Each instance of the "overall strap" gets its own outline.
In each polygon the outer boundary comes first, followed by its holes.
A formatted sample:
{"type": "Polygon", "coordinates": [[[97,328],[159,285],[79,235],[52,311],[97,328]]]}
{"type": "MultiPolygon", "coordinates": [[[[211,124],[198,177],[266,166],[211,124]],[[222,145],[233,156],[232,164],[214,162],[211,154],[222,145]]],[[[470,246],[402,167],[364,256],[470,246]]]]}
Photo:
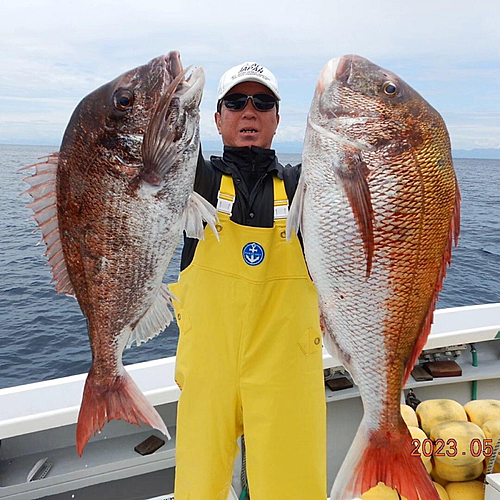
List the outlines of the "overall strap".
{"type": "MultiPolygon", "coordinates": [[[[224,173],[221,178],[221,183],[217,198],[217,211],[231,216],[235,198],[235,190],[233,180],[231,176],[224,173]]],[[[284,181],[273,175],[274,210],[274,220],[287,219],[289,204],[285,188],[284,181]]]]}
{"type": "Polygon", "coordinates": [[[275,176],[273,177],[274,197],[274,220],[282,219],[286,219],[288,215],[288,198],[286,193],[284,181],[275,176]]]}
{"type": "Polygon", "coordinates": [[[235,198],[235,190],[233,181],[231,175],[223,174],[221,179],[221,183],[217,198],[217,211],[227,214],[231,216],[235,198]]]}

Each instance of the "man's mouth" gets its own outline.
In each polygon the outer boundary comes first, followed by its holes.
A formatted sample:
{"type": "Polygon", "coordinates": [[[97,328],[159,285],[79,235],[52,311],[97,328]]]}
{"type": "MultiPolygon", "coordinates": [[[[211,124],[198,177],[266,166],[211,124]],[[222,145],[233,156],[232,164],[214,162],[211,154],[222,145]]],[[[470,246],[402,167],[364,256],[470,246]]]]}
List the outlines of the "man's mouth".
{"type": "Polygon", "coordinates": [[[240,130],[240,133],[245,133],[243,134],[252,133],[257,133],[258,131],[257,129],[253,128],[244,128],[240,130]]]}

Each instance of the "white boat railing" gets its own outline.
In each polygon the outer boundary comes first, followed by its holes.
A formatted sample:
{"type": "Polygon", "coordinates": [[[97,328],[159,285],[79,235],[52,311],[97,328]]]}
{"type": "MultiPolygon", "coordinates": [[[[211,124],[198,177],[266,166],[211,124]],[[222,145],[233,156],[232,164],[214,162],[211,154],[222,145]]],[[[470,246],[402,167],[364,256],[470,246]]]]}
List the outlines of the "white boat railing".
{"type": "MultiPolygon", "coordinates": [[[[86,374],[72,376],[8,388],[0,389],[0,439],[49,429],[76,423],[78,415],[86,374]]],[[[488,341],[500,337],[500,303],[436,310],[433,327],[425,348],[429,349],[467,343],[488,341]]],[[[175,356],[126,366],[131,375],[150,402],[154,405],[168,404],[178,400],[180,393],[174,379],[175,356]]],[[[340,361],[331,356],[323,348],[323,359],[324,369],[342,365],[340,361]]]]}

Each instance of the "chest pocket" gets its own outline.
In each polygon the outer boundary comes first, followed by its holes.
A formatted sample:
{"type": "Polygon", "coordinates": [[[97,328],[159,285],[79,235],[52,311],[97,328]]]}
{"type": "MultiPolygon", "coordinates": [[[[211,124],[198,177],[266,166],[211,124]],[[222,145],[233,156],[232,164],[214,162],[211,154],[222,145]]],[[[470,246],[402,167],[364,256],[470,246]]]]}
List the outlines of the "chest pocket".
{"type": "Polygon", "coordinates": [[[306,355],[316,352],[322,349],[322,343],[321,336],[320,332],[312,328],[307,328],[302,334],[299,341],[299,345],[301,349],[304,353],[306,355]]]}
{"type": "Polygon", "coordinates": [[[179,309],[176,313],[176,319],[181,335],[186,335],[192,328],[191,320],[190,319],[188,313],[186,309],[179,309]]]}

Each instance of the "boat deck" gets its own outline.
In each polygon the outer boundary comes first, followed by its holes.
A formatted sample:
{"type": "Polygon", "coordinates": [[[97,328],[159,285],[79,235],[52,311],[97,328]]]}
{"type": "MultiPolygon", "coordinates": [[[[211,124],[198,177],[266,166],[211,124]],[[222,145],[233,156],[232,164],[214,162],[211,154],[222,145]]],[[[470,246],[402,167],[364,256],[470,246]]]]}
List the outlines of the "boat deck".
{"type": "MultiPolygon", "coordinates": [[[[141,456],[134,451],[134,447],[152,434],[164,438],[160,433],[149,428],[130,425],[121,421],[112,421],[87,444],[82,459],[77,456],[74,442],[75,427],[86,374],[0,390],[0,499],[6,498],[19,500],[49,496],[53,500],[65,498],[94,498],[119,499],[148,498],[171,493],[173,487],[175,460],[175,429],[177,402],[180,392],[174,380],[175,357],[128,366],[127,369],[151,403],[155,405],[166,424],[173,438],[152,455],[141,456]],[[27,476],[37,461],[46,457],[53,465],[46,478],[27,483],[27,476]]],[[[407,388],[414,388],[421,399],[437,397],[450,397],[450,385],[453,385],[453,398],[465,404],[470,398],[470,380],[478,380],[480,398],[500,398],[500,342],[496,341],[500,336],[500,304],[437,311],[434,326],[425,349],[453,346],[458,344],[475,342],[478,351],[479,367],[472,367],[470,354],[467,349],[458,359],[463,371],[462,376],[423,382],[409,381],[407,388]]],[[[352,440],[362,415],[362,407],[357,387],[334,392],[325,387],[325,396],[328,406],[328,433],[329,489],[352,440]]],[[[324,351],[324,368],[339,367],[340,363],[324,351]]],[[[239,465],[235,464],[235,474],[239,474],[239,465]]]]}

